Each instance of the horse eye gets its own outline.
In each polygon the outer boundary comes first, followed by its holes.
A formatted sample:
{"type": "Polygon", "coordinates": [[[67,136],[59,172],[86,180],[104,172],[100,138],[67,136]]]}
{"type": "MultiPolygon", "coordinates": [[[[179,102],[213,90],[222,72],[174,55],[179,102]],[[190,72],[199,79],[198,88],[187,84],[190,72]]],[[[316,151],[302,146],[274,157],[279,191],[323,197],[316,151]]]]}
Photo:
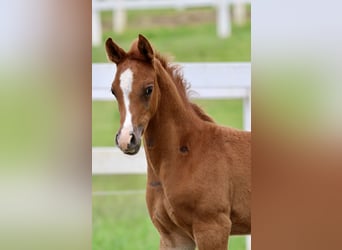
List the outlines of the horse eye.
{"type": "Polygon", "coordinates": [[[153,90],[153,86],[149,85],[151,86],[146,87],[145,91],[145,95],[146,97],[150,96],[153,90]]]}

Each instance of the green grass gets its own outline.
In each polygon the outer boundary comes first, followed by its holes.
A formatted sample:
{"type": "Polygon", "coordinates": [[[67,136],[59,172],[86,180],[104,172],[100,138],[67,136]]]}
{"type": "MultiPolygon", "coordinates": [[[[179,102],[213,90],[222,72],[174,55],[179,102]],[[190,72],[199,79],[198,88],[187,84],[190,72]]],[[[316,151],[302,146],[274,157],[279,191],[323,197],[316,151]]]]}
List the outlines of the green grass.
{"type": "MultiPolygon", "coordinates": [[[[116,101],[111,102],[94,101],[92,104],[92,146],[114,146],[114,136],[118,130],[119,126],[119,120],[120,118],[116,101]]],[[[197,103],[219,124],[224,125],[242,129],[242,100],[231,100],[224,99],[220,100],[193,100],[197,103]]]]}
{"type": "MultiPolygon", "coordinates": [[[[140,33],[146,36],[151,42],[156,50],[164,54],[172,55],[175,61],[184,62],[184,61],[191,62],[197,61],[199,62],[222,61],[251,61],[251,26],[249,21],[246,25],[239,27],[232,24],[232,36],[226,39],[221,39],[216,36],[216,26],[215,19],[201,22],[193,22],[189,24],[157,25],[151,27],[138,24],[148,17],[152,18],[159,15],[159,19],[163,18],[181,18],[179,12],[170,10],[157,11],[139,12],[128,12],[128,29],[122,34],[117,34],[112,31],[110,26],[104,29],[103,36],[103,44],[108,37],[112,37],[120,46],[126,50],[130,48],[131,42],[138,37],[136,36],[140,33]]],[[[107,62],[104,45],[92,48],[92,58],[93,62],[107,62]]],[[[111,15],[107,13],[103,13],[103,24],[111,23],[111,15]]],[[[193,12],[200,10],[191,10],[193,12]]]]}
{"type": "MultiPolygon", "coordinates": [[[[143,249],[158,249],[159,237],[157,232],[151,222],[147,210],[144,195],[139,193],[134,195],[93,196],[93,250],[108,250],[113,249],[118,250],[143,249]]],[[[146,179],[146,175],[99,175],[92,177],[93,191],[130,190],[138,190],[145,189],[146,179]]]]}
{"type": "Polygon", "coordinates": [[[121,250],[142,249],[140,250],[157,249],[159,241],[157,231],[153,226],[147,213],[144,195],[141,194],[125,196],[121,195],[113,196],[97,196],[93,197],[93,250],[121,250]]]}
{"type": "Polygon", "coordinates": [[[140,190],[145,189],[146,181],[146,177],[145,175],[137,174],[132,174],[128,175],[94,175],[92,178],[92,191],[94,192],[106,190],[140,190]]]}
{"type": "MultiPolygon", "coordinates": [[[[105,32],[103,39],[111,37],[123,48],[127,51],[130,47],[131,43],[137,36],[140,33],[147,37],[151,42],[155,49],[163,54],[174,56],[174,61],[185,62],[198,62],[229,61],[250,61],[250,26],[247,26],[240,28],[233,27],[233,31],[234,35],[230,38],[226,39],[220,39],[216,37],[215,24],[207,24],[196,27],[183,27],[175,29],[173,28],[161,28],[150,30],[131,30],[126,32],[122,35],[113,34],[112,32],[105,32]]],[[[107,58],[105,54],[105,50],[103,46],[93,48],[92,58],[93,62],[108,62],[107,58]]]]}

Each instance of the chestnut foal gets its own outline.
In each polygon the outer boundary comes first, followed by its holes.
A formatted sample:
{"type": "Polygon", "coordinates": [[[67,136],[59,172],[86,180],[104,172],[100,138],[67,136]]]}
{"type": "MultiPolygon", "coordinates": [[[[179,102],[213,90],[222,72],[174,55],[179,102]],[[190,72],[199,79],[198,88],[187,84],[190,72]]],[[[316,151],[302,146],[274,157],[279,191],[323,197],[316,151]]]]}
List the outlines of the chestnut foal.
{"type": "Polygon", "coordinates": [[[106,42],[106,50],[108,58],[117,65],[116,75],[111,89],[117,100],[120,114],[120,129],[116,136],[116,142],[118,146],[124,153],[132,155],[139,151],[142,135],[144,139],[144,148],[148,164],[147,175],[146,200],[150,216],[160,235],[160,249],[186,249],[193,250],[197,246],[199,250],[216,250],[227,249],[229,235],[244,234],[251,234],[251,215],[250,210],[251,188],[251,133],[218,125],[196,105],[190,102],[187,96],[187,85],[177,65],[172,65],[163,57],[154,51],[148,40],[140,34],[138,38],[127,53],[109,38],[106,42]]]}

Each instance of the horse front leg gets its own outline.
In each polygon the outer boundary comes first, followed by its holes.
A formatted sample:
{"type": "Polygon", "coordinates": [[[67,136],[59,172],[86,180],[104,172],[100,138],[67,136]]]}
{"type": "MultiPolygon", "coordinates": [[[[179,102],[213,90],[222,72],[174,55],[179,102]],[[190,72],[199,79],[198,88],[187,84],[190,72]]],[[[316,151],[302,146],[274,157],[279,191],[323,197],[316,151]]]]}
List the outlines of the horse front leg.
{"type": "Polygon", "coordinates": [[[171,220],[164,206],[164,196],[162,187],[157,179],[150,178],[148,181],[146,196],[147,203],[148,209],[152,222],[158,231],[160,236],[160,250],[195,250],[195,244],[192,238],[190,237],[180,228],[171,220]]]}
{"type": "Polygon", "coordinates": [[[164,207],[159,207],[155,212],[152,220],[160,235],[160,250],[195,250],[195,243],[192,238],[191,238],[179,227],[171,220],[164,207]]]}
{"type": "Polygon", "coordinates": [[[194,231],[194,235],[196,243],[198,250],[227,250],[228,243],[228,239],[231,229],[232,224],[229,218],[225,215],[221,215],[220,218],[211,218],[203,220],[198,221],[193,225],[194,231]]]}
{"type": "Polygon", "coordinates": [[[161,238],[160,239],[160,250],[195,250],[195,243],[189,238],[185,235],[177,233],[178,232],[174,232],[170,234],[166,234],[160,233],[161,238]]]}

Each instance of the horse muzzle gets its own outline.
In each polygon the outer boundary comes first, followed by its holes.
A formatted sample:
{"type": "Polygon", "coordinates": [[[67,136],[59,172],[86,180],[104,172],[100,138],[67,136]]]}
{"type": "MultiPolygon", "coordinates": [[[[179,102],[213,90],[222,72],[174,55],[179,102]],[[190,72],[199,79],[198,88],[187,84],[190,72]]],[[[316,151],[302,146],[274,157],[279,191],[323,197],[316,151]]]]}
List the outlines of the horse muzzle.
{"type": "Polygon", "coordinates": [[[130,130],[126,129],[121,129],[117,134],[115,140],[118,147],[126,154],[133,155],[137,153],[139,151],[141,144],[142,129],[138,129],[130,130]]]}

